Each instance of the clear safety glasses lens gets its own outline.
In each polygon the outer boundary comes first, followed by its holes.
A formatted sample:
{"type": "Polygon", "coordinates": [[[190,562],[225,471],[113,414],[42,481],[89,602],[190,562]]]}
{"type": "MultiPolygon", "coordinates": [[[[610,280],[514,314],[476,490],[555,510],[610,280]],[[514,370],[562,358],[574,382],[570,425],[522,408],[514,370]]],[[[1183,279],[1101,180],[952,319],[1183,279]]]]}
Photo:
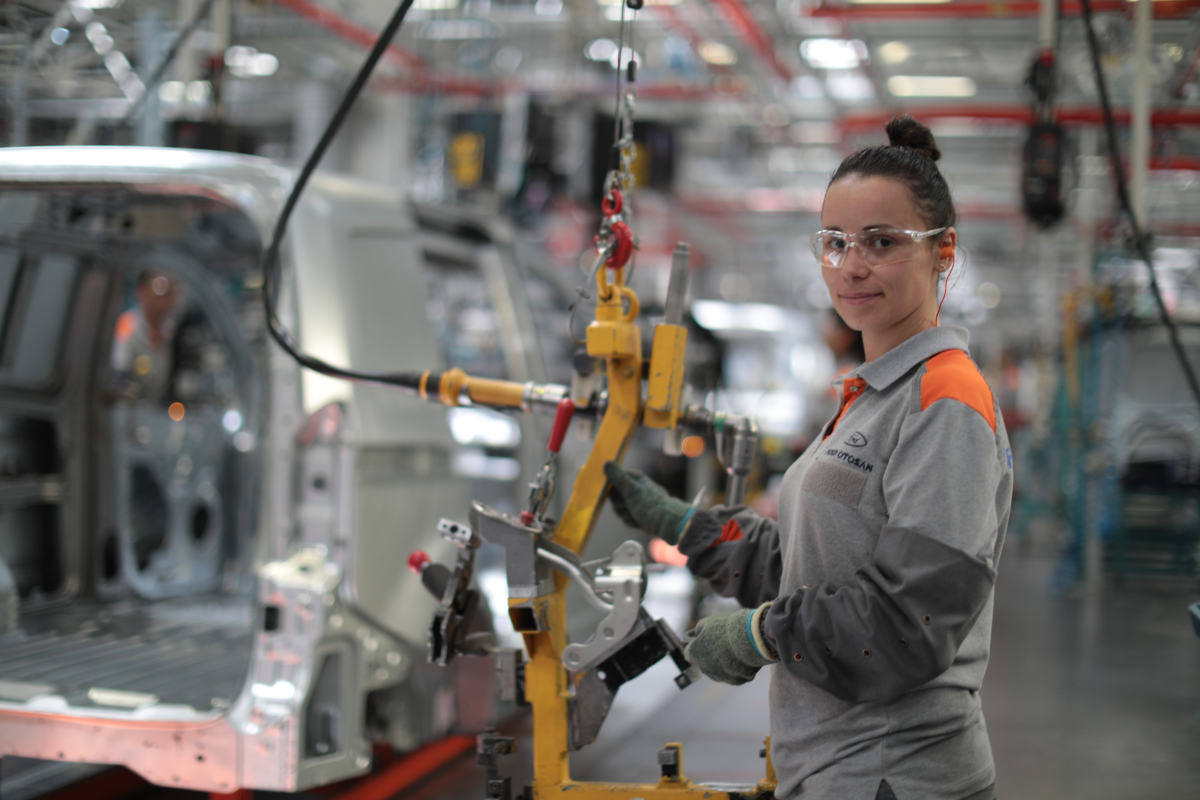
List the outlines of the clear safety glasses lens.
{"type": "Polygon", "coordinates": [[[913,231],[894,229],[877,229],[851,234],[839,231],[824,230],[812,235],[810,242],[811,250],[820,264],[832,268],[840,268],[843,264],[847,253],[852,246],[858,248],[860,256],[868,266],[877,267],[904,261],[911,256],[914,245],[919,241],[942,232],[945,228],[928,231],[913,231]]]}

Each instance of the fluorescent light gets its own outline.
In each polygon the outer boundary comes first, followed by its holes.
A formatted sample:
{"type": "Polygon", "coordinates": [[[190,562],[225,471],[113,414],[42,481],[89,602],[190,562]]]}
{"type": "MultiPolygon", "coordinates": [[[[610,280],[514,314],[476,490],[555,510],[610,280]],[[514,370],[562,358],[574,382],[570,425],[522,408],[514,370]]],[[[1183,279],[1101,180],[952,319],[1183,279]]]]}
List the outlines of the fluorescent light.
{"type": "Polygon", "coordinates": [[[801,54],[812,67],[831,70],[852,69],[869,60],[868,50],[861,40],[853,39],[816,38],[803,41],[800,46],[801,54]]]}
{"type": "Polygon", "coordinates": [[[700,58],[707,63],[719,66],[729,66],[737,63],[737,54],[734,49],[723,43],[709,40],[700,43],[697,48],[697,52],[700,58]]]}
{"type": "Polygon", "coordinates": [[[534,9],[536,14],[540,16],[556,16],[560,14],[563,8],[562,0],[537,0],[534,9]]]}
{"type": "Polygon", "coordinates": [[[603,38],[592,41],[585,49],[585,54],[588,59],[594,61],[607,61],[613,57],[616,53],[618,48],[617,43],[610,39],[603,38]]]}
{"type": "Polygon", "coordinates": [[[272,55],[258,52],[254,47],[240,46],[232,46],[225,51],[224,62],[232,74],[237,77],[265,77],[275,74],[279,65],[278,58],[272,55]]]}
{"type": "Polygon", "coordinates": [[[901,76],[890,77],[887,82],[888,90],[893,96],[902,97],[970,97],[976,95],[976,84],[972,78],[960,76],[901,76]]]}
{"type": "Polygon", "coordinates": [[[908,45],[903,42],[897,41],[882,44],[878,49],[879,56],[886,64],[898,64],[907,61],[911,55],[911,51],[908,45]]]}
{"type": "Polygon", "coordinates": [[[868,78],[858,72],[835,72],[828,75],[826,82],[830,95],[835,98],[845,100],[861,100],[875,96],[874,86],[868,78]]]}
{"type": "Polygon", "coordinates": [[[177,103],[184,101],[186,90],[186,84],[182,81],[166,81],[159,86],[159,99],[166,103],[177,103]]]}
{"type": "Polygon", "coordinates": [[[499,448],[513,448],[519,444],[521,436],[520,426],[510,418],[497,412],[482,408],[455,407],[448,410],[448,420],[453,438],[460,444],[499,448]]]}
{"type": "Polygon", "coordinates": [[[418,9],[429,10],[446,10],[456,8],[459,4],[458,0],[415,0],[414,4],[418,9]]]}
{"type": "Polygon", "coordinates": [[[789,324],[788,313],[781,307],[769,304],[753,303],[730,303],[718,301],[699,300],[693,302],[691,310],[696,323],[707,330],[720,331],[739,331],[776,333],[785,331],[789,324]]]}

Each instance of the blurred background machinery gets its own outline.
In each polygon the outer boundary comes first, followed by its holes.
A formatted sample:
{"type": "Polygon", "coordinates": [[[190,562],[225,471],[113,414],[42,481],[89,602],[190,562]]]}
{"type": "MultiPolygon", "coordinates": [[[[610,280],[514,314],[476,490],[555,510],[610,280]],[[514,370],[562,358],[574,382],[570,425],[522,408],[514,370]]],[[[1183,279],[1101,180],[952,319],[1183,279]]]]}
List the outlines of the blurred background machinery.
{"type": "MultiPolygon", "coordinates": [[[[581,293],[613,141],[616,76],[637,67],[630,210],[638,238],[630,279],[651,322],[662,318],[675,242],[691,242],[693,275],[687,308],[689,401],[753,417],[761,434],[745,502],[774,514],[781,475],[830,413],[830,380],[862,361],[861,343],[837,318],[805,238],[817,227],[827,177],[846,153],[882,141],[885,121],[903,110],[932,126],[959,209],[961,251],[941,320],[971,329],[972,353],[998,395],[1013,444],[1017,484],[1011,528],[1012,590],[1042,604],[999,603],[998,613],[1080,614],[1080,658],[1097,664],[1099,619],[1132,625],[1179,610],[1162,629],[1178,634],[1200,578],[1200,417],[1149,284],[1154,277],[1190,362],[1200,363],[1200,2],[1092,0],[1093,55],[1079,1],[906,3],[826,0],[648,0],[637,13],[613,0],[418,0],[332,145],[288,232],[280,312],[306,349],[334,363],[412,369],[444,366],[495,379],[571,383],[593,301],[581,293]],[[1118,203],[1095,61],[1107,87],[1134,214],[1118,203]],[[1132,242],[1132,217],[1151,235],[1145,255],[1132,242]]],[[[394,4],[373,0],[9,0],[0,12],[0,304],[0,755],[0,795],[33,796],[94,768],[66,762],[135,764],[152,782],[212,791],[245,784],[293,791],[376,770],[389,756],[501,718],[486,675],[427,672],[422,654],[431,603],[403,563],[414,547],[449,556],[434,526],[471,497],[515,513],[541,461],[550,420],[470,408],[439,409],[299,370],[267,341],[261,309],[261,251],[286,194],[394,4]],[[187,772],[169,771],[158,754],[109,751],[83,734],[89,719],[115,730],[211,729],[225,750],[186,750],[187,772]],[[65,726],[44,742],[27,733],[31,713],[65,726]]],[[[713,440],[693,435],[669,455],[659,432],[640,432],[627,459],[682,497],[721,501],[724,481],[713,440]]],[[[672,599],[680,628],[720,603],[665,565],[648,590],[672,599]]],[[[1163,638],[1156,656],[1178,685],[1200,674],[1193,649],[1163,638]]],[[[505,604],[501,553],[483,546],[476,583],[495,608],[505,604]]],[[[589,447],[585,420],[561,453],[559,503],[589,447]]],[[[606,513],[586,557],[608,554],[628,533],[606,513]]],[[[1196,736],[1174,732],[1156,739],[1177,776],[1196,736]]],[[[1146,708],[1200,706],[1200,678],[1188,695],[1154,696],[1146,708]]],[[[572,635],[595,628],[595,611],[572,595],[572,635]]],[[[996,715],[998,760],[1020,745],[996,715]]],[[[993,686],[1014,679],[998,646],[993,686]]],[[[497,615],[495,637],[515,642],[506,614],[497,615]]],[[[1083,693],[1101,680],[1060,682],[1083,693]]]]}

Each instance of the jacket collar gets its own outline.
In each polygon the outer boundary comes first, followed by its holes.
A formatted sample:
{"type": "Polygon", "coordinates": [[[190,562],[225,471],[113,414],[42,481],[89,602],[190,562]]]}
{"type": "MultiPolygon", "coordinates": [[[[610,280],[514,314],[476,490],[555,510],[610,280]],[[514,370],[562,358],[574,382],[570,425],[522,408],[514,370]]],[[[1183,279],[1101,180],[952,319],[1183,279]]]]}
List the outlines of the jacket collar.
{"type": "Polygon", "coordinates": [[[963,327],[943,326],[929,329],[910,338],[874,360],[863,365],[848,377],[859,377],[873,389],[880,391],[884,390],[907,373],[914,367],[941,352],[952,349],[968,351],[969,331],[963,327]]]}

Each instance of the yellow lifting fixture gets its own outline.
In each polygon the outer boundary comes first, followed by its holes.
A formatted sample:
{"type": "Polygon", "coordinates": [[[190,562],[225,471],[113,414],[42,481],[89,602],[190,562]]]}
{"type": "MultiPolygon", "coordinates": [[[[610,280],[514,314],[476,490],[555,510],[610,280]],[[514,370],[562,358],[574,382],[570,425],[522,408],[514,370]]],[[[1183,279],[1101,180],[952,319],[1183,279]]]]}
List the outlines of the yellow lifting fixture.
{"type": "MultiPolygon", "coordinates": [[[[592,448],[576,479],[561,519],[554,523],[543,515],[552,489],[554,458],[575,408],[568,386],[475,379],[458,370],[421,376],[421,396],[454,406],[460,403],[557,412],[549,461],[534,485],[529,509],[515,517],[473,502],[469,526],[443,519],[440,532],[460,546],[459,562],[452,571],[417,556],[414,567],[441,603],[431,629],[430,660],[443,665],[458,654],[487,654],[497,659],[503,698],[521,700],[518,675],[523,672],[524,699],[533,706],[533,776],[530,800],[568,796],[574,800],[665,800],[690,796],[716,800],[772,797],[776,783],[766,746],[766,777],[754,786],[710,786],[693,783],[683,772],[681,744],[669,743],[657,754],[663,777],[656,785],[576,781],[570,775],[570,753],[594,741],[618,687],[668,654],[682,670],[676,681],[682,689],[700,676],[684,657],[679,639],[664,623],[651,619],[641,606],[646,580],[645,557],[639,542],[627,541],[599,565],[579,561],[609,490],[602,466],[609,460],[620,462],[639,424],[676,434],[685,430],[718,437],[729,474],[728,501],[738,502],[753,460],[756,432],[751,420],[683,403],[684,360],[687,336],[682,317],[690,255],[686,243],[679,243],[673,261],[665,322],[655,326],[645,398],[638,295],[625,283],[625,263],[613,259],[621,244],[611,234],[598,252],[595,270],[597,309],[586,335],[587,354],[603,361],[608,390],[580,399],[579,413],[599,419],[592,448]],[[505,547],[510,613],[515,630],[523,635],[530,661],[522,665],[520,651],[490,651],[474,648],[464,632],[479,599],[470,585],[475,550],[483,539],[505,547]],[[608,613],[590,640],[583,643],[567,643],[567,588],[571,579],[581,582],[589,602],[608,613]]],[[[487,733],[479,741],[480,761],[488,767],[488,800],[510,800],[511,786],[497,771],[496,757],[513,751],[511,738],[487,733]]]]}

